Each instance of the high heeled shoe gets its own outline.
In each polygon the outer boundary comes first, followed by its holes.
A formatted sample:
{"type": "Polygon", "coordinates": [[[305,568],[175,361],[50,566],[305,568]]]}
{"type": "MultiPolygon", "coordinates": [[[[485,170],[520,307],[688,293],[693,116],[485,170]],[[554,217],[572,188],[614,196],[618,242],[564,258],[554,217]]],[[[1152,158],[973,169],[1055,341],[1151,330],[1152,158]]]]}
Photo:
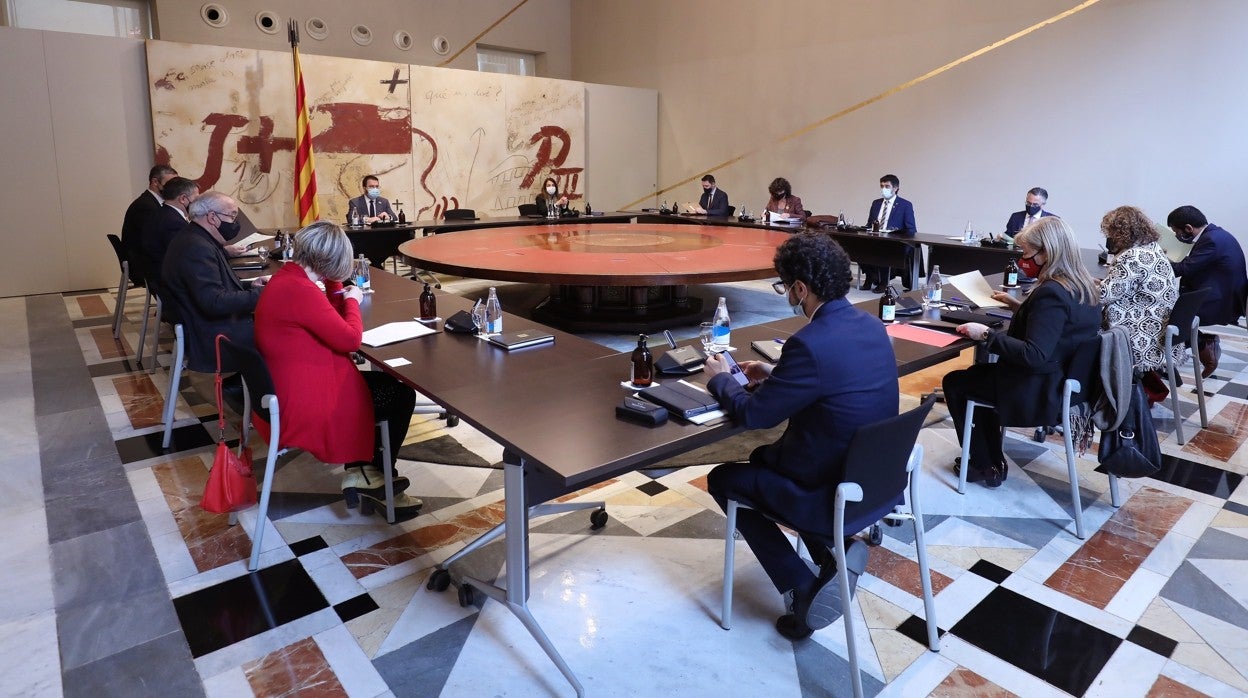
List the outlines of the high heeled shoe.
{"type": "MultiPolygon", "coordinates": [[[[341,486],[345,502],[348,509],[356,508],[359,504],[361,495],[366,495],[380,499],[384,503],[385,493],[384,474],[379,467],[371,465],[351,466],[344,475],[341,486]]],[[[393,478],[393,490],[396,495],[406,490],[410,485],[410,481],[407,477],[396,475],[393,478]]]]}
{"type": "MultiPolygon", "coordinates": [[[[404,493],[395,493],[394,500],[395,524],[409,520],[417,517],[424,502],[418,498],[411,497],[404,493]]],[[[380,497],[375,497],[360,491],[360,512],[365,515],[370,515],[376,512],[385,517],[386,513],[386,502],[384,494],[380,497]]]]}

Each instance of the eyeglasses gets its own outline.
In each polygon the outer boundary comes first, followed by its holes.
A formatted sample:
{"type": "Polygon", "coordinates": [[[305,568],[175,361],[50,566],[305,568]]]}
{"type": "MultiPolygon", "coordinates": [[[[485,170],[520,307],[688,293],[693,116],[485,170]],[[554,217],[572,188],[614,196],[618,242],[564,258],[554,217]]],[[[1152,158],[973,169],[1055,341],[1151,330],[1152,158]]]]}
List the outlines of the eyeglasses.
{"type": "Polygon", "coordinates": [[[238,211],[236,211],[233,213],[227,213],[213,210],[212,213],[214,213],[219,217],[223,219],[228,219],[229,222],[233,222],[237,219],[238,211]]]}
{"type": "Polygon", "coordinates": [[[782,295],[787,293],[789,286],[782,281],[773,282],[772,287],[775,292],[782,295]]]}

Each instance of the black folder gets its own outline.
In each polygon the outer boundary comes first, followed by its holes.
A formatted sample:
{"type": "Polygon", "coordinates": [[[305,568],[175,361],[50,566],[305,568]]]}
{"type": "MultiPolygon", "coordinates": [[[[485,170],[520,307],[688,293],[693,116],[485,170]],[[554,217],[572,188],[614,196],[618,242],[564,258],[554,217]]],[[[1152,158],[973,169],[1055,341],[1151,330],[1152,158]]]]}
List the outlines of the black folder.
{"type": "Polygon", "coordinates": [[[645,399],[666,408],[672,413],[685,419],[717,409],[719,405],[716,398],[705,392],[696,388],[676,382],[670,382],[654,386],[641,390],[639,395],[645,399]]]}
{"type": "Polygon", "coordinates": [[[508,351],[543,344],[555,342],[554,335],[535,329],[524,330],[524,331],[499,334],[488,338],[489,342],[508,351]]]}

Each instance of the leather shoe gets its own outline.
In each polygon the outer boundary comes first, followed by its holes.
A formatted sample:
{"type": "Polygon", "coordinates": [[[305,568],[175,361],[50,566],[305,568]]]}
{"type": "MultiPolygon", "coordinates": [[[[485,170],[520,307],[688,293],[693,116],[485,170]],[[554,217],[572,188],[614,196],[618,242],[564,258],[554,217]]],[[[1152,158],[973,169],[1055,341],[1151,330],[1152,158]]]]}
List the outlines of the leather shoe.
{"type": "MultiPolygon", "coordinates": [[[[382,502],[384,507],[385,495],[384,474],[379,467],[371,465],[351,466],[344,475],[341,486],[347,508],[352,509],[359,505],[361,496],[369,496],[382,502]]],[[[393,480],[393,490],[396,495],[406,490],[410,485],[410,480],[404,476],[394,475],[393,480]]]]}
{"type": "Polygon", "coordinates": [[[1207,378],[1211,376],[1217,368],[1221,354],[1220,343],[1220,338],[1216,335],[1209,335],[1204,347],[1199,350],[1200,360],[1203,368],[1201,374],[1202,378],[1207,378]]]}
{"type": "Polygon", "coordinates": [[[872,287],[871,292],[877,294],[881,294],[885,292],[886,288],[885,284],[878,284],[872,287]]]}
{"type": "MultiPolygon", "coordinates": [[[[794,641],[806,639],[816,630],[825,628],[842,615],[842,608],[839,586],[835,583],[837,568],[834,558],[820,567],[820,571],[807,590],[793,595],[789,612],[777,619],[775,627],[782,636],[794,641]]],[[[850,596],[854,595],[859,577],[866,569],[869,553],[866,543],[856,539],[846,551],[846,558],[850,596]]]]}
{"type": "Polygon", "coordinates": [[[865,280],[857,289],[863,291],[868,291],[872,289],[875,284],[870,280],[865,280]]]}
{"type": "MultiPolygon", "coordinates": [[[[988,488],[998,488],[1007,477],[1008,465],[1003,463],[988,467],[987,471],[972,467],[967,471],[967,483],[979,483],[988,488]]],[[[961,467],[961,457],[956,457],[953,469],[954,474],[960,477],[961,467]]]]}

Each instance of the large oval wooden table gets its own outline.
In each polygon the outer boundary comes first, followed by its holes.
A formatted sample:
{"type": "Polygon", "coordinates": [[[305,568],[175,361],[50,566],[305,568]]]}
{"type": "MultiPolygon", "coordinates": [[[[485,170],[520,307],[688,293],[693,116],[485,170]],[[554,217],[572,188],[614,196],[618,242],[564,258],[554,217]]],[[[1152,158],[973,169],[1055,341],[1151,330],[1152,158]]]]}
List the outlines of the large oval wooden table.
{"type": "Polygon", "coordinates": [[[602,330],[626,332],[649,332],[697,322],[702,314],[702,299],[689,295],[688,285],[758,279],[774,276],[773,259],[775,249],[790,236],[788,232],[725,226],[667,224],[586,223],[474,229],[414,239],[399,245],[399,251],[416,267],[473,278],[551,284],[551,294],[534,311],[534,319],[569,330],[602,330]]]}

